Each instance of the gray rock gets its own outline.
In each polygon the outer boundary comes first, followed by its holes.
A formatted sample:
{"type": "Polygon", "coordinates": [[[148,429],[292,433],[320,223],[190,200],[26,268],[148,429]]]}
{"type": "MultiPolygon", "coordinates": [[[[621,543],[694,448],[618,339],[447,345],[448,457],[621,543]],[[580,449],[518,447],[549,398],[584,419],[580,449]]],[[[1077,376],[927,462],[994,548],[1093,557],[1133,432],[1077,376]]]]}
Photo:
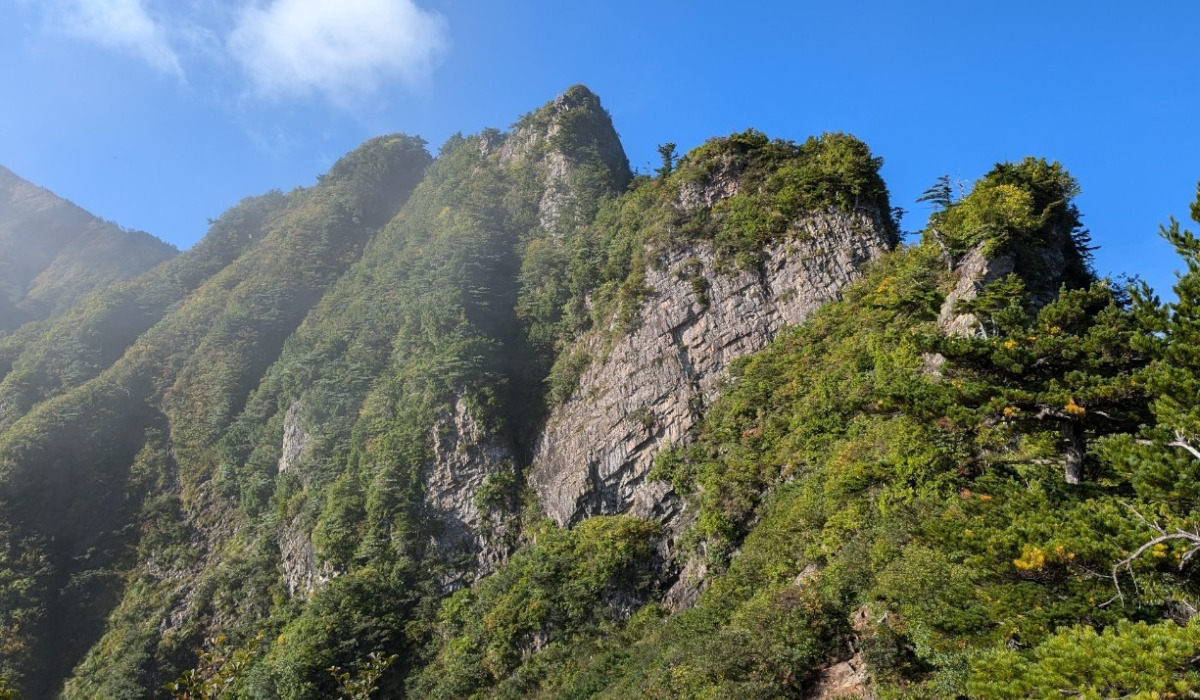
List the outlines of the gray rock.
{"type": "MultiPolygon", "coordinates": [[[[583,373],[576,394],[551,412],[532,461],[528,478],[547,514],[564,527],[594,515],[633,512],[671,525],[679,519],[681,508],[668,485],[645,480],[659,449],[688,439],[703,407],[714,399],[731,361],[764,348],[783,326],[804,321],[823,303],[837,298],[844,286],[859,276],[862,265],[890,248],[890,237],[880,218],[867,213],[824,212],[796,221],[785,240],[766,247],[759,270],[715,272],[713,251],[706,245],[684,245],[645,271],[650,293],[641,309],[641,326],[606,349],[601,331],[583,338],[575,349],[599,359],[583,373]],[[701,274],[708,288],[700,299],[690,277],[701,274]]],[[[737,190],[718,176],[712,189],[686,195],[687,201],[704,206],[737,190]]]]}
{"type": "Polygon", "coordinates": [[[939,326],[949,335],[967,336],[980,335],[982,331],[979,320],[973,313],[957,313],[956,310],[961,303],[975,299],[984,288],[1013,272],[1015,268],[1015,260],[1011,254],[1005,254],[989,259],[982,252],[981,247],[977,247],[968,252],[956,268],[957,282],[944,301],[939,314],[939,326]]]}
{"type": "Polygon", "coordinates": [[[444,590],[454,590],[492,571],[506,560],[510,552],[507,535],[513,527],[511,508],[504,483],[515,484],[515,458],[509,441],[490,432],[475,419],[466,400],[459,396],[451,412],[433,427],[434,460],[427,478],[425,504],[441,525],[431,544],[434,550],[450,564],[439,579],[444,590]],[[499,491],[497,502],[482,504],[477,496],[490,484],[499,491]]]}
{"type": "Polygon", "coordinates": [[[281,456],[278,463],[278,471],[283,474],[294,466],[311,440],[311,435],[301,427],[301,421],[302,403],[298,400],[294,400],[289,407],[284,417],[283,434],[281,449],[281,456]]]}
{"type": "Polygon", "coordinates": [[[973,313],[957,313],[960,304],[974,299],[988,286],[1012,273],[1018,274],[1025,283],[1034,311],[1054,300],[1067,273],[1068,265],[1066,250],[1073,245],[1069,233],[1055,232],[1045,244],[1026,247],[1018,251],[1010,248],[989,258],[984,253],[982,244],[970,249],[955,268],[956,282],[939,311],[939,325],[948,335],[969,336],[982,336],[987,332],[973,313]]]}
{"type": "Polygon", "coordinates": [[[297,517],[283,529],[278,540],[281,558],[280,562],[284,580],[289,596],[306,596],[343,572],[336,571],[328,562],[318,563],[311,535],[308,529],[304,527],[301,517],[297,517]]]}

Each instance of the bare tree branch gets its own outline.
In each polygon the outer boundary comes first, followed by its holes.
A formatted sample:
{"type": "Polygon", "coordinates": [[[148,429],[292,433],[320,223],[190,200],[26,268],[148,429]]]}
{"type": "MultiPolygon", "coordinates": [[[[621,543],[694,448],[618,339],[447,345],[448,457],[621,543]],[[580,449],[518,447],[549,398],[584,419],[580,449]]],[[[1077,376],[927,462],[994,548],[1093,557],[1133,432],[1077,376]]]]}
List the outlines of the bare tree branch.
{"type": "Polygon", "coordinates": [[[1179,447],[1187,451],[1197,459],[1200,459],[1200,449],[1190,443],[1185,437],[1181,431],[1176,431],[1176,441],[1167,444],[1168,446],[1179,447]]]}
{"type": "Polygon", "coordinates": [[[1119,579],[1119,573],[1122,568],[1127,570],[1135,587],[1135,591],[1138,591],[1136,578],[1132,569],[1132,563],[1148,550],[1157,545],[1172,541],[1183,540],[1191,543],[1191,546],[1181,559],[1178,569],[1183,570],[1196,553],[1200,552],[1200,533],[1189,532],[1179,528],[1175,528],[1174,532],[1169,532],[1156,522],[1152,523],[1130,504],[1122,503],[1128,508],[1148,527],[1159,535],[1143,544],[1130,555],[1113,565],[1112,570],[1112,579],[1117,591],[1117,596],[1124,605],[1124,598],[1119,579]]]}

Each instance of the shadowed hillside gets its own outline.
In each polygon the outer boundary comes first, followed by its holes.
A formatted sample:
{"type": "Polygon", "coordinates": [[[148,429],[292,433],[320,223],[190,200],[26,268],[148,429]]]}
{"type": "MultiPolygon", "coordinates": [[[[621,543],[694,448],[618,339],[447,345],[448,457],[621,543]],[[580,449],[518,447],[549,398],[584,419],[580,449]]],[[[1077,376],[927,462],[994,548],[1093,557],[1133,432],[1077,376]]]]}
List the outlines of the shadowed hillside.
{"type": "MultiPolygon", "coordinates": [[[[1200,473],[1200,242],[1175,222],[1162,231],[1187,264],[1169,304],[1142,285],[1095,278],[1075,181],[1062,165],[1033,157],[1001,164],[958,193],[944,177],[924,193],[934,210],[920,234],[902,242],[878,156],[854,136],[833,132],[791,143],[751,130],[716,138],[681,156],[667,143],[655,174],[632,173],[611,119],[591,90],[577,85],[509,127],[451,137],[432,158],[418,137],[379,136],[344,157],[312,187],[247,198],[220,217],[197,247],[150,268],[108,278],[83,263],[119,257],[82,234],[28,256],[0,246],[0,262],[12,268],[0,313],[44,315],[0,337],[0,698],[12,687],[31,698],[732,698],[1191,697],[1200,691],[1200,596],[1195,577],[1200,473]]],[[[25,198],[63,209],[44,192],[16,183],[25,198]]]]}

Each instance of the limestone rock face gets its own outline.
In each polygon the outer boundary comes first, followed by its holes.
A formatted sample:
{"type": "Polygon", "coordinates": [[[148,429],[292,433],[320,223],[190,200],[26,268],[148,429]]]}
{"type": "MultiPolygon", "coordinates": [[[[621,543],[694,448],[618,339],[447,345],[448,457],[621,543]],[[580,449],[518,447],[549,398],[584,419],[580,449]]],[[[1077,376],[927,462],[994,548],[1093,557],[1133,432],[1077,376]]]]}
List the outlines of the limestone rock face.
{"type": "Polygon", "coordinates": [[[311,435],[302,428],[301,421],[302,403],[297,400],[292,402],[285,414],[283,427],[284,431],[281,449],[281,456],[278,463],[278,471],[282,473],[288,471],[297,461],[311,440],[311,435]]]}
{"type": "MultiPolygon", "coordinates": [[[[667,484],[646,481],[658,449],[687,439],[704,406],[714,398],[732,360],[763,349],[784,325],[802,322],[824,303],[837,298],[845,285],[858,277],[862,266],[890,248],[890,236],[881,218],[867,212],[814,214],[795,222],[787,239],[766,247],[758,270],[716,270],[713,251],[706,245],[689,245],[676,250],[645,270],[650,291],[642,307],[640,327],[605,351],[603,334],[596,333],[584,338],[576,349],[596,358],[583,374],[574,396],[552,411],[529,469],[529,480],[546,512],[563,527],[590,516],[626,512],[670,523],[677,521],[681,506],[667,484]]],[[[703,206],[723,196],[693,192],[688,198],[703,206]]],[[[724,184],[721,190],[732,192],[735,185],[724,184]]]]}
{"type": "Polygon", "coordinates": [[[436,424],[433,430],[434,460],[428,476],[425,502],[442,526],[432,542],[433,549],[450,563],[440,582],[445,589],[455,589],[489,573],[506,560],[509,552],[505,536],[509,531],[510,495],[515,479],[515,462],[511,444],[508,440],[489,431],[475,419],[466,400],[459,396],[451,413],[436,424]]]}
{"type": "Polygon", "coordinates": [[[988,286],[1012,273],[1018,274],[1025,283],[1035,310],[1053,301],[1057,294],[1060,286],[1066,280],[1069,264],[1066,252],[1073,245],[1067,233],[1057,233],[1049,243],[1028,247],[1019,251],[1011,249],[989,257],[984,254],[982,245],[972,248],[955,267],[957,281],[941,307],[939,315],[939,325],[947,334],[963,336],[980,335],[985,332],[976,316],[971,313],[959,313],[959,304],[975,299],[988,286]]]}
{"type": "Polygon", "coordinates": [[[627,156],[608,115],[600,105],[599,98],[583,85],[576,85],[532,115],[529,123],[516,129],[503,140],[485,137],[483,144],[485,155],[495,150],[501,166],[537,162],[544,168],[544,189],[539,205],[539,222],[543,230],[556,233],[571,223],[572,205],[577,195],[575,177],[580,165],[597,155],[607,171],[606,183],[615,192],[623,191],[631,176],[627,156]]]}
{"type": "Polygon", "coordinates": [[[283,529],[278,542],[280,553],[280,562],[287,591],[290,596],[306,596],[340,574],[329,562],[318,562],[311,534],[304,526],[302,519],[298,517],[283,529]]]}
{"type": "Polygon", "coordinates": [[[994,258],[987,258],[978,247],[969,252],[956,268],[957,282],[944,301],[939,314],[939,325],[948,335],[969,336],[979,333],[979,321],[973,313],[957,313],[958,304],[975,299],[982,290],[992,283],[1001,279],[1014,271],[1015,261],[1012,255],[1001,255],[994,258]]]}

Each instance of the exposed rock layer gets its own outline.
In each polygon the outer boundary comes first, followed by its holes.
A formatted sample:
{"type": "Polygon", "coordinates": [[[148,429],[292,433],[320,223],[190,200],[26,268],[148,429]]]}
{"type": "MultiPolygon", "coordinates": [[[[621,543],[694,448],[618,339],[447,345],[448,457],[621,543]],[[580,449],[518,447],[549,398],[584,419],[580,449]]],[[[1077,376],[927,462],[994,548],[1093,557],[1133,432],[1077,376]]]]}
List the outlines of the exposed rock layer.
{"type": "Polygon", "coordinates": [[[766,247],[758,270],[716,271],[713,250],[704,244],[679,248],[645,271],[649,294],[642,307],[640,327],[605,351],[603,333],[592,334],[577,349],[597,358],[584,374],[573,397],[553,410],[533,459],[529,479],[547,513],[562,526],[590,516],[626,512],[671,523],[680,510],[667,485],[645,480],[658,449],[687,438],[704,405],[713,399],[731,361],[762,349],[786,325],[802,322],[824,303],[838,297],[843,287],[859,276],[862,265],[888,249],[890,237],[879,216],[830,212],[809,216],[795,223],[787,240],[766,247]]]}
{"type": "Polygon", "coordinates": [[[489,431],[475,419],[467,402],[460,396],[450,414],[433,427],[434,461],[428,476],[425,501],[428,508],[439,520],[441,527],[432,544],[437,552],[447,559],[465,558],[461,565],[448,567],[440,582],[445,589],[454,589],[492,571],[507,559],[508,549],[503,542],[508,529],[509,487],[515,480],[514,455],[509,441],[489,431]]]}

